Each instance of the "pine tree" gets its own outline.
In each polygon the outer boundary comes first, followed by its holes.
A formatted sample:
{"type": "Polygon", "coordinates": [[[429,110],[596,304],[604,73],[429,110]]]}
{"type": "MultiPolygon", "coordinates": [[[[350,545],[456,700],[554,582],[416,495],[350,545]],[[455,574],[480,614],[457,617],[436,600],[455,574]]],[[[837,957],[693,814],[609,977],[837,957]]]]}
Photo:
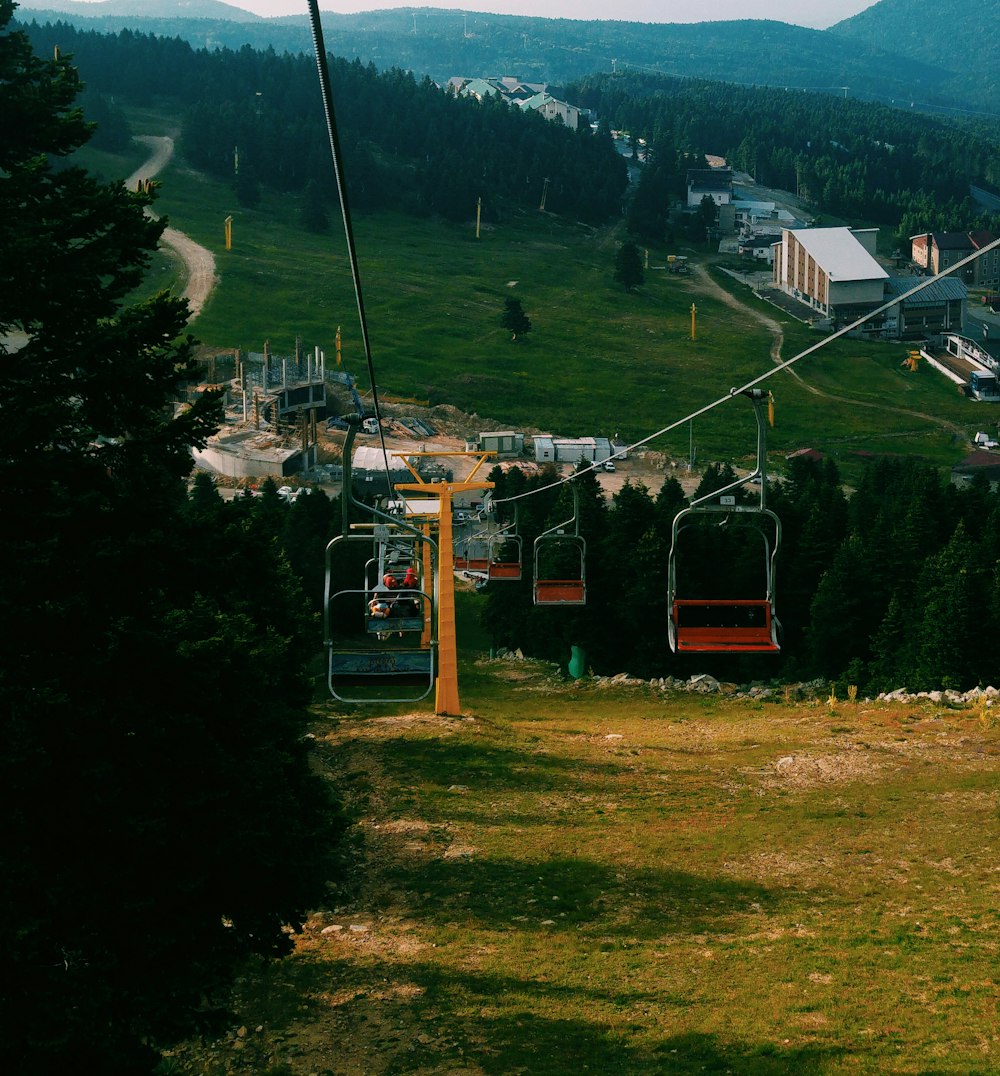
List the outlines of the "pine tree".
{"type": "Polygon", "coordinates": [[[501,326],[512,333],[512,340],[516,341],[519,335],[523,336],[531,331],[532,325],[530,320],[523,310],[520,300],[513,298],[505,298],[505,310],[501,316],[501,326]]]}
{"type": "Polygon", "coordinates": [[[151,197],[97,181],[80,169],[51,166],[86,141],[89,129],[73,103],[80,85],[69,61],[36,59],[23,32],[9,32],[12,0],[0,0],[0,326],[0,477],[5,494],[5,557],[0,560],[0,617],[8,630],[0,660],[0,797],[4,822],[0,856],[0,1067],[9,1072],[143,1073],[157,1060],[155,1046],[190,1030],[220,1006],[241,960],[288,951],[287,930],[324,892],[339,826],[322,785],[310,775],[303,737],[309,688],[302,667],[310,630],[303,600],[280,556],[240,526],[223,535],[204,481],[189,509],[184,485],[193,445],[203,443],[218,423],[218,399],[184,400],[185,385],[195,377],[185,303],[164,293],[144,302],[129,301],[165,225],[143,213],[151,197]]]}
{"type": "Polygon", "coordinates": [[[619,248],[616,257],[614,280],[623,285],[627,293],[631,293],[635,288],[642,285],[644,281],[644,269],[638,246],[633,241],[625,241],[619,248]]]}

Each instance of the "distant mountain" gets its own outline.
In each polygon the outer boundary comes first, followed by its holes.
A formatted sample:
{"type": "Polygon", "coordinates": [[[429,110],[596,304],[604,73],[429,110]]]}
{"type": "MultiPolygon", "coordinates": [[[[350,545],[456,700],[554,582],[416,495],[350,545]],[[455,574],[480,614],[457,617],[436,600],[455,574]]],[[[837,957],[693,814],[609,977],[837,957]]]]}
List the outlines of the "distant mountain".
{"type": "MultiPolygon", "coordinates": [[[[991,45],[982,40],[979,51],[995,48],[1000,10],[965,9],[955,0],[883,0],[874,7],[826,32],[773,21],[755,20],[690,24],[661,24],[533,18],[426,8],[404,8],[347,15],[323,13],[325,40],[331,53],[386,69],[397,67],[442,83],[452,76],[512,75],[530,81],[560,85],[596,72],[628,69],[752,85],[827,91],[862,99],[1000,110],[1000,88],[970,74],[962,58],[972,52],[952,45],[993,27],[991,45]],[[903,55],[897,45],[913,48],[929,12],[949,8],[948,29],[927,30],[939,45],[903,55]],[[890,31],[899,21],[907,35],[890,31]]],[[[24,0],[21,15],[41,22],[62,20],[103,33],[124,29],[185,39],[195,47],[310,52],[312,43],[307,14],[264,19],[217,0],[115,0],[85,4],[70,0],[24,0]]]]}
{"type": "Polygon", "coordinates": [[[42,16],[69,15],[90,19],[112,16],[134,18],[224,19],[239,22],[265,21],[262,17],[218,0],[103,0],[99,2],[85,3],[78,0],[17,0],[21,16],[38,18],[42,16]]]}
{"type": "Polygon", "coordinates": [[[826,33],[869,47],[883,47],[917,62],[949,72],[940,89],[950,97],[963,99],[969,108],[1000,112],[1000,3],[970,3],[966,0],[881,0],[872,7],[831,27],[826,33]]]}

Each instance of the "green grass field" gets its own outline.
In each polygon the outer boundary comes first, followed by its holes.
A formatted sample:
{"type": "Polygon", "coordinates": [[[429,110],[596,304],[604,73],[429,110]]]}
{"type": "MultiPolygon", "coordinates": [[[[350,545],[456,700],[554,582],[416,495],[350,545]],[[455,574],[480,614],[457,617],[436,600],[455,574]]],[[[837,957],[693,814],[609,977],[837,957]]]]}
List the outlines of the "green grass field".
{"type": "MultiPolygon", "coordinates": [[[[362,713],[320,702],[313,711],[316,761],[354,816],[349,877],[310,917],[289,960],[245,970],[229,1034],[180,1044],[163,1062],[164,1075],[438,1074],[883,1073],[992,1073],[1000,1071],[997,962],[998,881],[989,835],[996,830],[998,735],[992,712],[908,704],[739,700],[562,681],[547,665],[485,661],[486,636],[462,629],[462,719],[387,708],[362,713]]],[[[619,235],[528,214],[483,231],[397,217],[360,217],[354,222],[381,391],[444,402],[513,425],[641,438],[769,368],[772,337],[755,319],[698,290],[694,280],[652,274],[640,293],[628,297],[610,280],[619,235]],[[516,346],[498,326],[504,297],[520,297],[535,330],[516,346]],[[698,305],[698,340],[690,341],[690,304],[698,305]]],[[[331,352],[336,325],[343,325],[346,363],[359,377],[364,370],[342,234],[310,237],[297,226],[295,201],[268,198],[258,211],[240,211],[226,187],[204,181],[177,162],[164,178],[160,210],[216,254],[222,283],[193,331],[211,347],[291,350],[296,335],[331,352]],[[223,220],[234,216],[234,251],[223,251],[223,220]]],[[[849,464],[857,452],[912,453],[943,466],[954,461],[986,413],[928,370],[903,374],[900,348],[839,342],[769,382],[777,400],[774,455],[810,444],[849,464]]],[[[695,424],[701,457],[746,459],[755,445],[750,408],[723,408],[695,424]]],[[[818,339],[799,323],[783,319],[785,359],[818,339]]],[[[653,447],[686,454],[687,427],[653,447]]],[[[477,596],[461,594],[459,616],[473,617],[477,596]]],[[[106,159],[105,174],[126,174],[135,164],[106,159]]],[[[150,287],[164,284],[174,270],[163,260],[150,287]]]]}
{"type": "Polygon", "coordinates": [[[463,718],[316,708],[318,763],[355,812],[357,860],[350,884],[310,918],[288,961],[249,973],[240,983],[232,1033],[217,1040],[186,1043],[173,1054],[171,1071],[202,1074],[577,1073],[994,1073],[999,1069],[996,863],[987,835],[996,828],[998,736],[989,714],[922,705],[741,700],[563,682],[545,665],[468,661],[463,665],[463,718]]]}
{"type": "MultiPolygon", "coordinates": [[[[611,280],[621,228],[595,230],[540,214],[513,214],[476,236],[472,206],[465,227],[392,215],[356,216],[354,226],[372,348],[381,392],[455,406],[515,428],[550,430],[568,435],[617,434],[632,442],[674,423],[769,369],[772,335],[748,312],[734,310],[700,288],[696,280],[650,271],[643,289],[630,296],[611,280]],[[507,296],[517,296],[534,324],[531,334],[514,344],[498,322],[507,296]],[[691,303],[697,306],[697,339],[691,341],[691,303]]],[[[227,186],[205,180],[176,159],[165,175],[157,209],[216,254],[220,285],[192,330],[209,348],[261,350],[266,338],[276,354],[291,354],[296,336],[332,355],[336,327],[343,326],[344,364],[363,384],[366,380],[362,344],[343,230],[337,214],[326,236],[310,235],[299,226],[297,200],[266,194],[258,210],[241,209],[227,186]],[[224,251],[224,219],[233,215],[233,250],[224,251]]],[[[797,378],[784,372],[767,383],[776,396],[778,422],[768,441],[775,459],[804,446],[817,447],[850,466],[856,451],[917,454],[940,466],[951,465],[967,451],[967,438],[989,417],[984,405],[962,399],[946,379],[926,368],[913,375],[898,368],[904,347],[836,341],[796,366],[797,378]]],[[[695,422],[694,437],[702,460],[752,457],[755,439],[750,408],[727,404],[695,422]]],[[[782,354],[786,359],[817,342],[817,336],[720,274],[718,282],[740,300],[781,321],[785,337],[782,354]]],[[[686,424],[651,447],[686,456],[690,434],[686,424]]],[[[165,125],[150,113],[137,116],[136,131],[160,132],[165,125]]],[[[158,287],[173,271],[163,260],[153,267],[158,287]]],[[[651,250],[650,264],[663,264],[667,251],[651,250]]]]}

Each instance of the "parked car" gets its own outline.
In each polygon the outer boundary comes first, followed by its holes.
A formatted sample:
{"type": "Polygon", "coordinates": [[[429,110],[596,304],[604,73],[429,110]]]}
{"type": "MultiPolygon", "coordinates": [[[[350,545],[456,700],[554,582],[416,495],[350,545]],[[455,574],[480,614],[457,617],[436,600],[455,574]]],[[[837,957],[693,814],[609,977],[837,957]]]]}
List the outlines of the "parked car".
{"type": "Polygon", "coordinates": [[[614,460],[606,460],[603,464],[603,469],[605,472],[614,473],[616,470],[616,466],[614,460]]]}

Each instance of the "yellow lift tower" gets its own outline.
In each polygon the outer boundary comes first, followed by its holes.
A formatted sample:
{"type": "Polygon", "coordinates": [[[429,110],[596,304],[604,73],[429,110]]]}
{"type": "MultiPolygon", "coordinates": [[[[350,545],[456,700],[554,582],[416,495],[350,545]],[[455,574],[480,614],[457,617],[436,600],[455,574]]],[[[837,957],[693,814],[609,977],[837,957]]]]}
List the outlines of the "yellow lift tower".
{"type": "MultiPolygon", "coordinates": [[[[414,483],[395,483],[395,489],[401,492],[418,493],[438,501],[437,525],[438,529],[438,657],[435,714],[459,716],[461,712],[458,683],[457,645],[454,594],[454,562],[452,532],[453,498],[455,494],[474,491],[486,491],[494,488],[494,483],[475,479],[484,464],[496,454],[490,452],[421,452],[398,454],[416,479],[414,483]],[[476,461],[467,477],[460,481],[426,481],[410,463],[411,458],[472,457],[476,461]]],[[[428,517],[422,525],[430,527],[432,520],[428,517]]]]}

